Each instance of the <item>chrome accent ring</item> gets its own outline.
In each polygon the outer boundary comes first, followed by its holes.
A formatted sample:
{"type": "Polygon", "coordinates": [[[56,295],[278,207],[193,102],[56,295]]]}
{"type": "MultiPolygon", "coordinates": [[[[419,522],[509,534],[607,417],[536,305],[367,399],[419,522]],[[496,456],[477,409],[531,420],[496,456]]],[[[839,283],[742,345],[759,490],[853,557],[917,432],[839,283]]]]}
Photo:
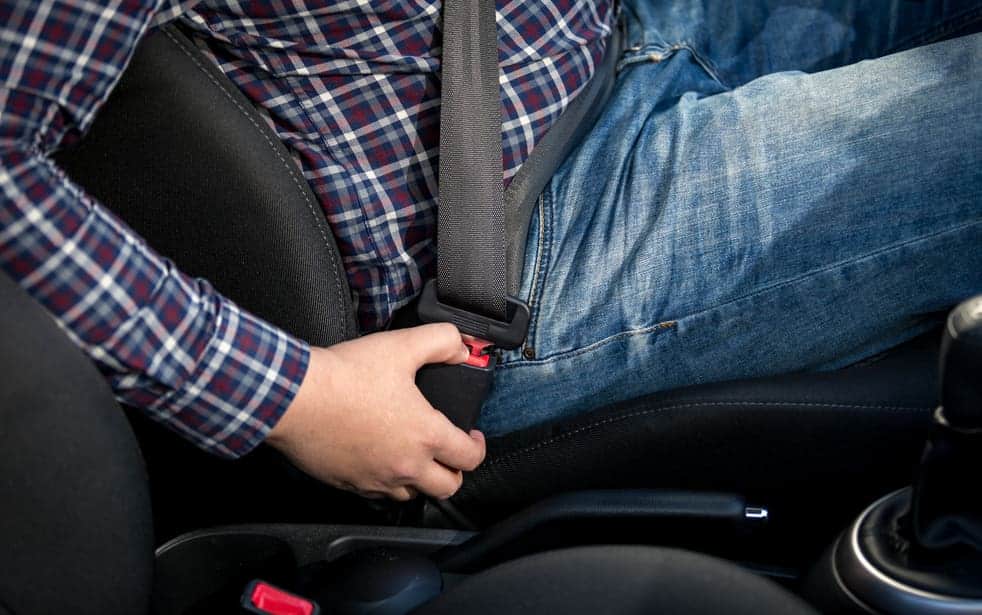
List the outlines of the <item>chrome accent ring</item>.
{"type": "Polygon", "coordinates": [[[982,600],[937,594],[914,587],[890,577],[874,565],[863,553],[859,543],[859,530],[864,521],[875,508],[891,498],[898,496],[905,489],[901,489],[878,500],[862,512],[847,534],[849,542],[844,545],[842,539],[836,551],[843,551],[844,563],[836,556],[834,563],[837,575],[847,591],[878,612],[900,615],[929,615],[933,614],[954,615],[979,615],[982,611],[982,600]],[[848,565],[848,570],[841,569],[843,563],[848,565]]]}

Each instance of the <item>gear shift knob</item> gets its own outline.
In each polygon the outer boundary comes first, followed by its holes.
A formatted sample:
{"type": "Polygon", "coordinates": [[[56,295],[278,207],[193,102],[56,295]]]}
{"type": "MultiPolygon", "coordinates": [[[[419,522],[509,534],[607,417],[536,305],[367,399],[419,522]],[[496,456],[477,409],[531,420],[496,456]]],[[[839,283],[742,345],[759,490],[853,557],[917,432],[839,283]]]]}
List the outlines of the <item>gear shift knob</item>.
{"type": "Polygon", "coordinates": [[[952,427],[959,429],[982,429],[982,294],[959,304],[947,318],[941,350],[940,368],[941,382],[941,404],[945,418],[952,427]]]}
{"type": "Polygon", "coordinates": [[[940,406],[935,413],[933,427],[914,481],[910,510],[910,537],[914,545],[925,551],[939,551],[959,545],[969,545],[982,554],[982,494],[973,486],[982,469],[982,295],[960,303],[950,314],[946,323],[940,358],[941,392],[940,406]]]}
{"type": "Polygon", "coordinates": [[[960,303],[950,314],[945,326],[940,359],[941,390],[940,404],[933,415],[929,435],[912,487],[894,492],[868,507],[813,570],[806,592],[826,611],[849,613],[894,613],[901,615],[982,614],[982,491],[977,484],[982,472],[982,295],[960,303]]]}

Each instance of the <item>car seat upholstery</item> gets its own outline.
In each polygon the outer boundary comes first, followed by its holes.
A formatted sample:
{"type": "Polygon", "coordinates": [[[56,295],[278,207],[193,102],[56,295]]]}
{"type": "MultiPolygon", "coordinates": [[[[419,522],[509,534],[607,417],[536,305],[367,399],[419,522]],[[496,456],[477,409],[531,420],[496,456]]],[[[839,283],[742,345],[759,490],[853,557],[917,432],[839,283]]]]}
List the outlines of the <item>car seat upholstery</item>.
{"type": "Polygon", "coordinates": [[[0,614],[100,612],[111,613],[146,613],[153,572],[153,533],[145,470],[136,441],[102,377],[37,302],[0,271],[0,421],[0,614]]]}
{"type": "Polygon", "coordinates": [[[338,250],[320,206],[289,153],[244,95],[174,26],[166,26],[146,37],[88,136],[77,146],[54,157],[68,175],[108,206],[161,253],[174,260],[182,270],[209,280],[222,292],[265,319],[316,345],[329,345],[355,336],[354,313],[338,250]]]}

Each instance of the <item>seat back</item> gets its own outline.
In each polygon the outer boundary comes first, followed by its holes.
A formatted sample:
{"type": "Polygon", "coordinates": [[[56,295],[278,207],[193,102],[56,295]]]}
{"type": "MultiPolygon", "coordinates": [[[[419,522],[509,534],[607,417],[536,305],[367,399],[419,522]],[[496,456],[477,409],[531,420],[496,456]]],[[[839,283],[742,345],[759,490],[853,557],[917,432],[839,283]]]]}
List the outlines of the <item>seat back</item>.
{"type": "Polygon", "coordinates": [[[97,370],[58,327],[48,314],[9,278],[0,272],[0,614],[65,613],[139,614],[148,611],[153,567],[153,536],[147,479],[137,444],[124,416],[97,370]]]}
{"type": "Polygon", "coordinates": [[[351,299],[336,243],[321,209],[298,166],[256,109],[177,27],[167,25],[147,36],[85,139],[75,148],[58,153],[56,160],[70,177],[112,210],[162,254],[175,260],[181,271],[209,280],[217,289],[247,309],[314,345],[327,345],[355,337],[356,331],[351,299]]]}

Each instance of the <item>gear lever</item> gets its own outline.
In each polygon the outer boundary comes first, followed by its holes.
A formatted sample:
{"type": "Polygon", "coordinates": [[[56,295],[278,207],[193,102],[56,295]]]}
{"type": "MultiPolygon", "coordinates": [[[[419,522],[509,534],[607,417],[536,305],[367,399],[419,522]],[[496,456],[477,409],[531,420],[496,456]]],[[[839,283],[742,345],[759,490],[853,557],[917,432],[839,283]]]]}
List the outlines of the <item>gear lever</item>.
{"type": "Polygon", "coordinates": [[[982,296],[977,296],[955,307],[946,323],[940,358],[940,403],[933,416],[931,429],[912,488],[902,489],[871,505],[841,537],[814,569],[806,591],[827,612],[921,614],[982,613],[982,490],[977,486],[982,473],[982,296]]]}
{"type": "Polygon", "coordinates": [[[954,428],[962,430],[982,429],[982,295],[962,303],[951,313],[946,324],[941,354],[941,374],[942,406],[947,423],[954,428]]]}
{"type": "Polygon", "coordinates": [[[947,321],[941,351],[941,404],[934,414],[934,424],[915,480],[908,522],[912,542],[922,550],[931,551],[962,545],[971,546],[982,553],[982,494],[977,483],[982,472],[982,295],[961,303],[950,315],[947,321]]]}

